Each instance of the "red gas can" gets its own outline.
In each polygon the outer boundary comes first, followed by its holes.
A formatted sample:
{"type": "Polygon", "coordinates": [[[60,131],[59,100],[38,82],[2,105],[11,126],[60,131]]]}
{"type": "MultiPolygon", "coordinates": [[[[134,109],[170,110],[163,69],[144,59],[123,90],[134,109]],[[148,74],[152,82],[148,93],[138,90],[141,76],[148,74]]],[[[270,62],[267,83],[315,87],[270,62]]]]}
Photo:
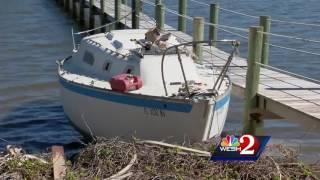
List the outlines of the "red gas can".
{"type": "Polygon", "coordinates": [[[140,89],[142,86],[143,85],[142,80],[139,76],[128,74],[120,74],[112,77],[110,82],[112,90],[123,92],[125,92],[140,89]]]}

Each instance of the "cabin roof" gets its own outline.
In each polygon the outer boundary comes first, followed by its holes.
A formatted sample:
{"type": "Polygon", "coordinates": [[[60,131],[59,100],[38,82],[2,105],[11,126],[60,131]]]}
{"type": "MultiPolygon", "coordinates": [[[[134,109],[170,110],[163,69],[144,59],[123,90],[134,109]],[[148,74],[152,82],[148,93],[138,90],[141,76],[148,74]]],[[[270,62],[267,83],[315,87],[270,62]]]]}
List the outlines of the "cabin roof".
{"type": "MultiPolygon", "coordinates": [[[[125,55],[129,53],[130,53],[131,50],[135,50],[141,48],[141,45],[140,45],[134,41],[134,39],[139,40],[145,39],[145,34],[149,30],[133,29],[127,29],[123,30],[119,30],[113,31],[106,33],[102,33],[91,36],[86,37],[82,40],[89,44],[93,45],[102,49],[103,50],[108,49],[112,51],[119,52],[117,53],[125,55]]],[[[169,39],[167,41],[167,47],[174,45],[179,44],[175,37],[171,35],[169,39]]]]}

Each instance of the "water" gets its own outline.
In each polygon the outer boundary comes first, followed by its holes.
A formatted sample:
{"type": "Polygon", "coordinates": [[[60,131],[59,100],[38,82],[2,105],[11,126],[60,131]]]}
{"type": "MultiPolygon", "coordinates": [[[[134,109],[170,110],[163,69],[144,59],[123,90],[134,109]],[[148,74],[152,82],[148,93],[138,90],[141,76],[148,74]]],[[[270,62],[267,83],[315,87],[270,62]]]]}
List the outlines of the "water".
{"type": "MultiPolygon", "coordinates": [[[[70,28],[73,25],[71,19],[65,17],[64,13],[57,7],[54,1],[38,0],[30,0],[26,1],[12,0],[1,4],[0,9],[0,19],[1,23],[0,28],[0,65],[1,69],[0,76],[0,138],[4,139],[11,144],[18,144],[22,145],[31,151],[43,151],[52,144],[62,144],[69,148],[79,147],[79,143],[81,138],[80,134],[74,130],[65,117],[63,111],[59,98],[59,93],[55,61],[66,57],[72,49],[71,45],[70,28]]],[[[8,143],[0,139],[0,148],[2,148],[8,143]]]]}
{"type": "MultiPolygon", "coordinates": [[[[72,127],[64,115],[59,97],[55,61],[69,55],[72,49],[71,27],[78,28],[66,13],[57,6],[53,0],[30,0],[26,1],[13,0],[4,2],[0,7],[0,91],[0,139],[0,150],[7,144],[19,144],[33,152],[45,151],[51,144],[61,144],[72,150],[81,147],[82,136],[72,127]]],[[[254,15],[271,15],[275,18],[282,19],[288,19],[305,22],[320,23],[318,19],[320,12],[318,8],[318,1],[307,0],[303,1],[292,0],[284,1],[279,0],[267,1],[242,1],[230,0],[220,2],[221,7],[240,11],[254,15]]],[[[273,142],[287,144],[297,147],[302,151],[302,159],[307,161],[320,160],[320,134],[313,129],[308,130],[301,128],[299,124],[294,124],[289,121],[281,120],[265,121],[265,132],[273,137],[273,142]]],[[[300,54],[271,48],[270,64],[301,74],[316,78],[320,76],[318,57],[310,55],[300,54]]],[[[298,27],[291,25],[277,23],[272,25],[272,31],[276,33],[291,34],[307,38],[316,38],[320,29],[301,26],[298,27]]],[[[241,129],[241,113],[243,109],[242,101],[233,96],[225,129],[235,131],[241,129]]],[[[222,24],[246,28],[252,25],[258,24],[258,20],[231,14],[221,11],[220,22],[222,24]]],[[[272,43],[294,48],[317,52],[320,52],[318,45],[277,38],[271,38],[272,43]]],[[[189,5],[189,14],[196,16],[208,16],[208,7],[193,3],[189,5]]],[[[242,43],[241,56],[246,57],[247,41],[219,31],[219,37],[240,39],[242,43]]],[[[171,26],[176,26],[176,17],[168,13],[167,21],[171,26]]],[[[177,9],[176,1],[165,0],[168,8],[177,9]]],[[[153,14],[153,8],[145,5],[144,10],[149,13],[153,14]]],[[[192,24],[188,21],[188,31],[190,34],[192,24]]]]}

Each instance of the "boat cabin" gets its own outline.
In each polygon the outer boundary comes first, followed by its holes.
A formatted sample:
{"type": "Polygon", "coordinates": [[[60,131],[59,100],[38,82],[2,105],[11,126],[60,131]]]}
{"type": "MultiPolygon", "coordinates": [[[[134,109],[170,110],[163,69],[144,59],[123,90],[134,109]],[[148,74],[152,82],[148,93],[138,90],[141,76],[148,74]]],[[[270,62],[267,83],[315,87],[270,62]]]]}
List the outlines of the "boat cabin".
{"type": "MultiPolygon", "coordinates": [[[[106,34],[102,33],[83,38],[81,42],[78,50],[74,51],[72,57],[72,61],[67,61],[65,64],[65,69],[70,72],[94,78],[100,80],[109,81],[113,77],[120,74],[130,74],[142,77],[144,88],[151,88],[160,92],[163,88],[162,81],[161,63],[164,51],[169,47],[175,45],[180,44],[176,38],[170,34],[162,34],[155,29],[147,30],[137,30],[127,29],[122,30],[112,31],[106,34]]],[[[167,84],[184,82],[183,76],[178,59],[176,49],[173,49],[167,52],[164,61],[163,73],[167,84]]],[[[180,55],[181,53],[183,67],[186,73],[186,77],[188,81],[200,81],[194,62],[187,50],[181,48],[180,55]]]]}

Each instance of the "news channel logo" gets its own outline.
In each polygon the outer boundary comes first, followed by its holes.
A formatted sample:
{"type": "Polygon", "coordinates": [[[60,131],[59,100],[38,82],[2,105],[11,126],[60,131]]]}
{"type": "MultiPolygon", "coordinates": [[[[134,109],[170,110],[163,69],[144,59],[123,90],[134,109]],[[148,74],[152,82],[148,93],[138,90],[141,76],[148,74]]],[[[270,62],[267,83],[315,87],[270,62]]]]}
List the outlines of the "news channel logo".
{"type": "Polygon", "coordinates": [[[255,161],[258,159],[265,148],[270,138],[270,136],[255,136],[247,134],[240,136],[228,135],[222,139],[220,143],[216,149],[214,151],[212,155],[211,160],[217,161],[226,160],[251,161],[255,161]]]}

